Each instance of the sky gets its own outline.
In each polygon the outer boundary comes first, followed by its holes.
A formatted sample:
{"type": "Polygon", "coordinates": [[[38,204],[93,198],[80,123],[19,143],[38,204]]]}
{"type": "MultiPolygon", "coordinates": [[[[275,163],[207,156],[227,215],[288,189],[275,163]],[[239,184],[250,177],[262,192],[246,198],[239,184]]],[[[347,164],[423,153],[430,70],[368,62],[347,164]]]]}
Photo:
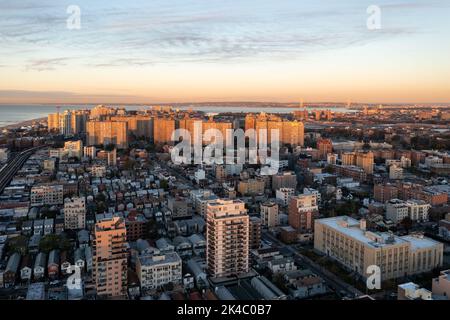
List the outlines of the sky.
{"type": "Polygon", "coordinates": [[[223,101],[266,101],[289,102],[348,101],[374,103],[450,103],[450,0],[194,0],[153,0],[149,1],[89,0],[0,0],[0,103],[153,103],[223,101]],[[367,26],[368,14],[367,7],[377,5],[381,10],[380,29],[371,30],[367,26]],[[71,4],[80,7],[80,29],[67,29],[67,19],[72,15],[66,11],[71,4]]]}

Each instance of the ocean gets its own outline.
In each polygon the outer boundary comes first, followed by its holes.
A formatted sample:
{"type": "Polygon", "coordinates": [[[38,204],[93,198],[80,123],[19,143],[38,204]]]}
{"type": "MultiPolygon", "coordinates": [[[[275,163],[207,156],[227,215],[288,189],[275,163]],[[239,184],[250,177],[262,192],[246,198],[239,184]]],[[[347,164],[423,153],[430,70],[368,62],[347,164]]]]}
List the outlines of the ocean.
{"type": "MultiPolygon", "coordinates": [[[[35,119],[47,117],[48,114],[57,112],[56,105],[35,104],[31,105],[12,105],[0,104],[0,127],[11,125],[35,119]]],[[[184,110],[191,109],[198,110],[211,114],[223,112],[230,112],[234,113],[249,112],[247,113],[256,112],[279,113],[290,113],[297,109],[292,108],[280,107],[273,108],[271,107],[266,108],[256,107],[223,106],[209,106],[204,105],[192,107],[190,106],[180,107],[176,106],[176,109],[184,110]]],[[[94,107],[96,105],[63,105],[59,108],[61,112],[68,109],[89,109],[94,107]]],[[[141,110],[150,108],[140,105],[120,105],[128,110],[141,110]]],[[[343,108],[332,108],[333,111],[342,112],[353,112],[354,110],[343,108]]],[[[309,110],[316,109],[328,109],[324,108],[313,107],[309,110]]]]}

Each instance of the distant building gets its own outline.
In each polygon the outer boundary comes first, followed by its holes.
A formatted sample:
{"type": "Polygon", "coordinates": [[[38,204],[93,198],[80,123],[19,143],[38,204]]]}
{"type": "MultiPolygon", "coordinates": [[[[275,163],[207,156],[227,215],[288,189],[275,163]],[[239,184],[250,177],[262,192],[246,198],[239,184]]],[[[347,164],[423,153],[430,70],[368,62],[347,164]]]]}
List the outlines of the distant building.
{"type": "Polygon", "coordinates": [[[386,202],[386,218],[396,223],[400,223],[405,217],[409,217],[414,221],[428,221],[428,212],[431,207],[429,204],[424,201],[420,200],[411,200],[405,201],[397,199],[393,199],[386,202]]]}
{"type": "Polygon", "coordinates": [[[63,185],[42,185],[40,186],[35,186],[31,188],[30,201],[30,206],[56,205],[63,204],[63,185]]]}
{"type": "Polygon", "coordinates": [[[127,122],[117,121],[87,121],[87,143],[89,146],[104,145],[102,146],[113,145],[119,149],[124,149],[128,147],[128,133],[127,122]]]}
{"type": "Polygon", "coordinates": [[[278,206],[279,205],[274,202],[268,201],[260,204],[260,214],[262,222],[262,225],[266,227],[271,228],[275,227],[279,225],[279,220],[278,216],[279,210],[278,206]]]}
{"type": "Polygon", "coordinates": [[[319,158],[323,160],[323,159],[327,159],[327,155],[332,153],[333,148],[332,141],[329,139],[319,138],[317,141],[317,148],[319,152],[319,158]]]}
{"type": "Polygon", "coordinates": [[[297,196],[292,196],[289,201],[288,213],[289,225],[293,227],[294,229],[307,231],[308,230],[313,230],[314,226],[314,220],[318,213],[318,199],[316,194],[302,194],[297,196]]]}
{"type": "Polygon", "coordinates": [[[403,168],[396,165],[391,165],[389,168],[389,178],[392,180],[396,180],[403,179],[403,168]]]}
{"type": "Polygon", "coordinates": [[[290,188],[295,189],[297,185],[297,177],[295,173],[290,171],[288,172],[283,172],[272,176],[272,190],[276,191],[277,190],[283,188],[290,188]]]}
{"type": "Polygon", "coordinates": [[[295,189],[291,188],[282,188],[277,190],[276,191],[276,198],[283,206],[287,206],[289,202],[290,197],[294,195],[295,191],[295,189]]]}
{"type": "Polygon", "coordinates": [[[76,198],[66,198],[64,202],[64,225],[65,229],[70,229],[74,230],[79,229],[84,229],[86,224],[86,202],[84,197],[80,197],[76,198]]]}
{"type": "Polygon", "coordinates": [[[238,185],[238,192],[242,195],[246,196],[250,195],[254,195],[263,194],[265,189],[265,182],[261,179],[247,179],[249,180],[240,181],[238,185]]]}

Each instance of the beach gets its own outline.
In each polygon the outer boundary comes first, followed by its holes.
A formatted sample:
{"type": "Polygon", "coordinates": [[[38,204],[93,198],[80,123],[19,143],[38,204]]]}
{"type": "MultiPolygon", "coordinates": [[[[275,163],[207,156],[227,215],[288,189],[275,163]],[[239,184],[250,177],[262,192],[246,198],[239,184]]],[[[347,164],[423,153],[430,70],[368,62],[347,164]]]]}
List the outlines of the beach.
{"type": "Polygon", "coordinates": [[[37,122],[45,121],[47,119],[43,117],[44,118],[40,118],[28,120],[17,123],[4,126],[0,127],[0,130],[5,130],[5,129],[9,130],[16,129],[23,127],[30,126],[34,123],[37,122]]]}

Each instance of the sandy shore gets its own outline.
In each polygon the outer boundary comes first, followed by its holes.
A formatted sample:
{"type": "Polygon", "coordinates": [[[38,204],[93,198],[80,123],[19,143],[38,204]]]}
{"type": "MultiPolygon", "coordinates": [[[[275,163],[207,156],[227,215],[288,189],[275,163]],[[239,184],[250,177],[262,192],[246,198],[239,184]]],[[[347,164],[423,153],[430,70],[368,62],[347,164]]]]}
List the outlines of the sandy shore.
{"type": "Polygon", "coordinates": [[[6,126],[0,127],[0,130],[9,129],[16,129],[20,128],[24,126],[29,126],[33,124],[35,122],[40,122],[46,120],[46,119],[44,116],[43,118],[39,118],[25,121],[14,124],[11,124],[6,126]]]}

